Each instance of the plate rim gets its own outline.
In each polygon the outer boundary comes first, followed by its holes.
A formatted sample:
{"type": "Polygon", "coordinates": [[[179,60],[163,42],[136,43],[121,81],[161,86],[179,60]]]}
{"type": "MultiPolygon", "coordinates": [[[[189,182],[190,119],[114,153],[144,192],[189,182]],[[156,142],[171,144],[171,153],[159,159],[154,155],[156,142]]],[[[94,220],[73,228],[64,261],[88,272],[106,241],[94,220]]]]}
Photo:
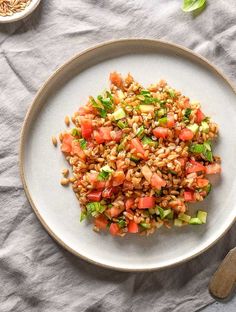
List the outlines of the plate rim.
{"type": "Polygon", "coordinates": [[[173,48],[178,51],[186,53],[198,60],[202,61],[204,65],[209,67],[225,81],[236,95],[236,88],[232,82],[228,79],[224,73],[204,57],[195,52],[190,49],[175,43],[164,40],[145,38],[121,38],[121,39],[105,41],[83,50],[72,57],[57,68],[43,83],[35,95],[33,100],[28,109],[23,122],[20,135],[19,154],[19,164],[20,176],[26,196],[31,206],[39,221],[48,234],[62,247],[74,255],[92,264],[108,269],[125,272],[144,272],[157,271],[177,266],[193,259],[202,254],[216,244],[229,230],[236,221],[236,216],[229,224],[224,231],[207,246],[200,250],[188,256],[184,259],[178,260],[173,263],[160,266],[153,266],[149,268],[132,268],[115,266],[99,262],[83,255],[69,246],[54,233],[53,230],[49,227],[37,208],[31,196],[26,182],[24,164],[24,152],[25,140],[28,132],[27,129],[31,121],[31,118],[37,106],[37,101],[51,80],[67,67],[72,62],[84,55],[99,48],[105,47],[118,43],[123,43],[123,44],[131,42],[140,44],[145,43],[161,45],[166,47],[173,48]]]}

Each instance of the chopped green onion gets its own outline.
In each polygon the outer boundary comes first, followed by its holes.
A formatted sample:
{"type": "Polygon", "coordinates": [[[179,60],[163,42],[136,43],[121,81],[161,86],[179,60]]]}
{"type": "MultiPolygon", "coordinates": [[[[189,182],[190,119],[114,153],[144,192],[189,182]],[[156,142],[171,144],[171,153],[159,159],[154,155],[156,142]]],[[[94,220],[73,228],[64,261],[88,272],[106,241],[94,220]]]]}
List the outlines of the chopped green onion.
{"type": "Polygon", "coordinates": [[[149,90],[141,90],[140,94],[143,95],[147,96],[151,96],[151,94],[149,90]]]}
{"type": "Polygon", "coordinates": [[[169,172],[170,173],[174,175],[177,175],[177,172],[170,169],[168,170],[169,172]]]}
{"type": "Polygon", "coordinates": [[[82,139],[79,140],[80,146],[82,150],[86,149],[87,145],[87,141],[86,140],[82,138],[82,139]]]}
{"type": "Polygon", "coordinates": [[[178,219],[182,220],[183,221],[188,223],[190,221],[191,217],[191,216],[188,215],[183,213],[179,213],[178,215],[178,219]]]}
{"type": "Polygon", "coordinates": [[[109,179],[109,174],[110,176],[109,172],[103,171],[103,170],[98,174],[97,179],[100,181],[104,181],[109,179]]]}
{"type": "Polygon", "coordinates": [[[143,127],[145,126],[141,126],[141,127],[137,129],[136,136],[138,137],[142,137],[144,133],[145,128],[143,127]]]}
{"type": "Polygon", "coordinates": [[[207,194],[207,196],[210,192],[212,188],[212,185],[210,183],[204,188],[207,194]]]}
{"type": "Polygon", "coordinates": [[[120,129],[124,129],[128,127],[128,125],[126,121],[122,121],[120,119],[117,123],[117,125],[120,129]]]}
{"type": "Polygon", "coordinates": [[[127,142],[127,138],[124,138],[119,145],[117,149],[118,151],[119,152],[125,149],[126,144],[127,142]]]}
{"type": "Polygon", "coordinates": [[[111,173],[115,170],[111,169],[109,165],[106,165],[102,167],[101,170],[106,172],[111,173]]]}
{"type": "Polygon", "coordinates": [[[152,228],[151,227],[151,224],[143,222],[140,223],[140,224],[143,228],[148,229],[152,228]]]}
{"type": "Polygon", "coordinates": [[[202,224],[202,221],[197,217],[192,218],[190,219],[189,224],[196,225],[198,225],[202,224]]]}
{"type": "Polygon", "coordinates": [[[200,211],[200,209],[197,213],[197,218],[200,219],[201,222],[205,224],[207,219],[207,212],[203,211],[200,211]]]}
{"type": "Polygon", "coordinates": [[[79,134],[79,132],[77,128],[73,128],[71,131],[71,135],[74,136],[78,136],[79,134]]]}
{"type": "Polygon", "coordinates": [[[110,97],[107,98],[103,98],[100,94],[97,98],[103,105],[103,106],[106,111],[112,110],[113,108],[113,104],[110,97]]]}

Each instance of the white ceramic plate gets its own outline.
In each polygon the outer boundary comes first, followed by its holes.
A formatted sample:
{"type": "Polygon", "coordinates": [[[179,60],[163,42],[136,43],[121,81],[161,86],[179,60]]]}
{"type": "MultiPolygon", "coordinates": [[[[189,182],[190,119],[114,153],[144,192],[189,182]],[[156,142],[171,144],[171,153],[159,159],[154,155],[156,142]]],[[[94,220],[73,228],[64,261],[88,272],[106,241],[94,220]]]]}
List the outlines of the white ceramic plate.
{"type": "Polygon", "coordinates": [[[25,9],[20,12],[18,12],[10,16],[0,16],[0,23],[9,23],[18,21],[26,17],[32,13],[37,7],[39,4],[41,0],[32,0],[31,2],[25,9]]]}
{"type": "Polygon", "coordinates": [[[236,120],[236,95],[230,83],[211,65],[207,61],[188,50],[172,44],[160,41],[135,39],[109,42],[88,50],[78,55],[64,65],[51,76],[38,93],[26,117],[21,138],[21,173],[27,196],[33,208],[39,219],[49,233],[53,237],[64,247],[80,257],[94,263],[110,268],[131,271],[161,269],[188,260],[204,251],[221,237],[229,228],[235,220],[236,212],[235,201],[236,177],[236,134],[233,130],[236,120]],[[78,202],[72,190],[60,186],[61,170],[67,164],[60,150],[52,145],[51,136],[57,134],[65,128],[64,121],[64,115],[72,115],[77,108],[85,103],[89,95],[95,96],[108,86],[108,77],[110,72],[115,70],[124,74],[131,72],[133,76],[145,86],[162,78],[166,79],[170,85],[182,92],[193,100],[199,100],[202,104],[204,112],[213,118],[220,126],[220,138],[215,149],[216,153],[222,156],[223,162],[223,173],[220,179],[215,177],[215,185],[209,197],[199,206],[209,212],[207,224],[202,226],[190,226],[182,228],[162,229],[152,236],[146,237],[141,237],[129,235],[123,238],[93,232],[91,224],[80,223],[80,210],[78,202]]]}

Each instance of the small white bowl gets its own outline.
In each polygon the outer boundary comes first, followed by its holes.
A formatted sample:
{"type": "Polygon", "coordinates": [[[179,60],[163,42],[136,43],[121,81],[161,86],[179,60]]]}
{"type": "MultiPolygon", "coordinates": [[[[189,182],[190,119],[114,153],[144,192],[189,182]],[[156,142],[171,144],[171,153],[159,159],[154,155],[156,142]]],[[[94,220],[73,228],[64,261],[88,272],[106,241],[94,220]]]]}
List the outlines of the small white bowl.
{"type": "Polygon", "coordinates": [[[13,15],[9,16],[0,16],[0,23],[9,23],[18,21],[24,18],[29,15],[36,9],[39,4],[41,0],[32,0],[31,2],[25,9],[20,12],[14,13],[13,15]]]}

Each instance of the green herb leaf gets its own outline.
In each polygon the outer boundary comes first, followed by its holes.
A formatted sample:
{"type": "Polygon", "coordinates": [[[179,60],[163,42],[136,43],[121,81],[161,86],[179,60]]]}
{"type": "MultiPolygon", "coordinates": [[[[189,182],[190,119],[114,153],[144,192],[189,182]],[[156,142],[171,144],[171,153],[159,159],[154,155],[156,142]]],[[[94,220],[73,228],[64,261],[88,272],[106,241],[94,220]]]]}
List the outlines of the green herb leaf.
{"type": "Polygon", "coordinates": [[[99,181],[104,181],[109,179],[109,175],[111,175],[107,172],[102,170],[98,175],[97,178],[99,181]]]}
{"type": "Polygon", "coordinates": [[[82,139],[79,140],[80,146],[82,150],[86,149],[87,145],[87,141],[86,140],[82,138],[82,139]]]}
{"type": "Polygon", "coordinates": [[[117,222],[119,227],[122,228],[127,226],[127,224],[125,220],[120,219],[118,222],[117,222]]]}
{"type": "Polygon", "coordinates": [[[87,218],[87,212],[85,211],[81,211],[80,219],[80,223],[81,222],[87,218]]]}
{"type": "Polygon", "coordinates": [[[167,122],[167,117],[163,117],[158,120],[158,121],[160,125],[165,125],[167,122]]]}
{"type": "Polygon", "coordinates": [[[148,229],[152,228],[151,227],[151,224],[143,222],[140,223],[140,224],[143,228],[148,229]]]}
{"type": "Polygon", "coordinates": [[[103,205],[99,202],[91,202],[86,205],[86,206],[88,214],[93,215],[91,216],[95,217],[99,214],[103,213],[105,211],[106,207],[106,206],[103,205]]]}
{"type": "Polygon", "coordinates": [[[158,146],[158,142],[153,140],[150,138],[146,136],[145,135],[142,139],[142,142],[145,146],[145,144],[150,146],[157,147],[158,146]]]}
{"type": "Polygon", "coordinates": [[[185,110],[184,116],[185,116],[188,120],[192,111],[192,109],[188,108],[185,110]]]}
{"type": "Polygon", "coordinates": [[[189,12],[194,11],[198,9],[203,8],[204,4],[205,6],[206,0],[185,0],[183,1],[182,10],[185,12],[189,12]]]}
{"type": "Polygon", "coordinates": [[[199,154],[203,153],[205,149],[203,144],[192,144],[189,149],[190,151],[190,152],[194,153],[198,153],[199,154]]]}

